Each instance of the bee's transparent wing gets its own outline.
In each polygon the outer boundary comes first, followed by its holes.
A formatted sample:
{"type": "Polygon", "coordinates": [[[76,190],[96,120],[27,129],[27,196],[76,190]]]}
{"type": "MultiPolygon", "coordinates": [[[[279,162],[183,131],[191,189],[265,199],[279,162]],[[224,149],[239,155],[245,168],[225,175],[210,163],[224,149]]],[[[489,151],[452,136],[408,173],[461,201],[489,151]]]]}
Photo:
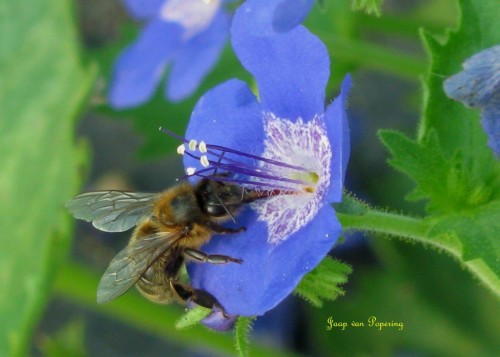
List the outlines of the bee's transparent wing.
{"type": "Polygon", "coordinates": [[[155,261],[162,254],[183,234],[179,232],[166,233],[162,232],[140,238],[134,241],[122,250],[113,258],[101,279],[97,293],[97,303],[105,303],[115,299],[123,294],[132,287],[155,261]]]}
{"type": "Polygon", "coordinates": [[[80,194],[66,203],[67,209],[72,213],[75,218],[84,220],[92,223],[98,229],[107,232],[120,232],[125,231],[135,226],[142,218],[150,215],[152,211],[154,202],[158,195],[157,193],[140,193],[117,191],[99,191],[80,194]]]}

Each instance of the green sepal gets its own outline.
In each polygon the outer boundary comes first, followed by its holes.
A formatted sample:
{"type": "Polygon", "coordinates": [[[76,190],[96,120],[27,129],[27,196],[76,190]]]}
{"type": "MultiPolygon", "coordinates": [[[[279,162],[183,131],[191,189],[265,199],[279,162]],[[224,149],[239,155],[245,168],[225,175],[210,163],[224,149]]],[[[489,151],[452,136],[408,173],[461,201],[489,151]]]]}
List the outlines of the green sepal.
{"type": "Polygon", "coordinates": [[[369,206],[367,204],[360,200],[351,193],[345,191],[342,198],[342,201],[333,205],[336,212],[345,214],[356,215],[363,215],[369,210],[369,206]]]}
{"type": "Polygon", "coordinates": [[[197,324],[202,320],[208,316],[212,311],[211,309],[196,305],[193,309],[188,309],[184,315],[177,321],[176,326],[177,329],[182,329],[193,326],[193,325],[197,324]]]}
{"type": "Polygon", "coordinates": [[[326,257],[312,271],[305,275],[293,292],[309,302],[314,306],[318,307],[322,307],[325,300],[333,301],[339,296],[344,294],[344,290],[339,285],[346,283],[348,279],[347,276],[352,272],[352,268],[348,265],[330,257],[326,257]]]}

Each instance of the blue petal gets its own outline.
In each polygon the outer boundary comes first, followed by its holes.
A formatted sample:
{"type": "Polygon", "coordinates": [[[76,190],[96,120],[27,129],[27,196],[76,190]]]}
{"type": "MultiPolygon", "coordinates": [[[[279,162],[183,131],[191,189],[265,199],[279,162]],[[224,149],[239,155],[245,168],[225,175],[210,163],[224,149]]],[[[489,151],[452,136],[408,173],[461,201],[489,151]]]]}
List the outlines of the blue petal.
{"type": "Polygon", "coordinates": [[[196,90],[203,79],[216,63],[226,42],[229,31],[229,20],[228,15],[221,11],[215,16],[209,28],[191,39],[185,43],[175,58],[173,66],[169,76],[167,91],[167,97],[173,101],[178,101],[183,99],[190,95],[196,90]]]}
{"type": "Polygon", "coordinates": [[[484,129],[487,134],[488,138],[488,144],[494,152],[499,159],[500,157],[500,99],[495,104],[487,107],[483,109],[482,113],[482,124],[484,129]]]}
{"type": "Polygon", "coordinates": [[[251,15],[241,8],[236,11],[231,29],[233,47],[242,64],[255,78],[258,85],[260,98],[264,109],[272,112],[277,116],[294,120],[299,116],[306,120],[312,119],[315,114],[324,113],[324,93],[329,74],[329,58],[327,50],[323,43],[302,26],[298,26],[289,32],[269,37],[257,37],[248,33],[248,29],[251,24],[251,15]]]}
{"type": "Polygon", "coordinates": [[[141,20],[156,17],[161,7],[166,1],[164,0],[124,0],[125,5],[129,13],[136,19],[141,20]]]}
{"type": "Polygon", "coordinates": [[[300,24],[306,18],[314,3],[314,0],[284,0],[278,4],[274,15],[273,24],[273,28],[278,32],[283,32],[288,31],[294,27],[300,24]]]}
{"type": "Polygon", "coordinates": [[[331,183],[330,188],[325,200],[329,203],[340,202],[342,198],[343,185],[350,152],[350,134],[346,109],[347,105],[347,99],[351,85],[351,76],[347,75],[344,79],[341,86],[341,93],[327,109],[325,115],[325,120],[328,135],[331,146],[333,152],[331,164],[331,183]]]}
{"type": "Polygon", "coordinates": [[[457,74],[447,79],[444,84],[444,88],[447,95],[451,98],[462,102],[471,107],[482,107],[487,105],[494,97],[499,95],[500,91],[500,44],[491,48],[481,51],[463,63],[464,70],[457,74]]]}
{"type": "Polygon", "coordinates": [[[181,42],[181,37],[182,29],[179,25],[158,20],[154,20],[145,27],[137,41],[127,48],[115,62],[109,96],[110,105],[116,108],[122,108],[134,106],[141,104],[149,99],[154,92],[164,73],[165,66],[179,46],[181,42]]]}
{"type": "Polygon", "coordinates": [[[246,232],[228,236],[215,236],[202,250],[211,254],[222,254],[243,259],[243,264],[230,264],[218,265],[193,263],[187,266],[194,287],[203,289],[214,295],[229,314],[248,316],[261,315],[275,306],[291,293],[304,275],[315,267],[325,256],[332,247],[342,230],[333,210],[329,205],[324,205],[320,210],[317,216],[299,231],[277,246],[272,246],[267,243],[267,226],[262,222],[255,221],[255,214],[248,209],[237,220],[239,224],[247,228],[246,232]]]}
{"type": "MultiPolygon", "coordinates": [[[[261,110],[254,95],[244,82],[234,79],[226,82],[209,91],[200,98],[192,114],[185,136],[189,140],[194,139],[198,142],[202,140],[209,144],[215,144],[257,155],[261,154],[263,150],[264,132],[261,110]]],[[[191,167],[202,168],[199,162],[186,155],[184,155],[184,167],[191,167]]]]}
{"type": "Polygon", "coordinates": [[[242,12],[245,12],[247,19],[247,31],[253,35],[260,36],[268,36],[276,34],[278,32],[285,32],[300,24],[307,16],[315,0],[248,0],[240,6],[242,12]]]}

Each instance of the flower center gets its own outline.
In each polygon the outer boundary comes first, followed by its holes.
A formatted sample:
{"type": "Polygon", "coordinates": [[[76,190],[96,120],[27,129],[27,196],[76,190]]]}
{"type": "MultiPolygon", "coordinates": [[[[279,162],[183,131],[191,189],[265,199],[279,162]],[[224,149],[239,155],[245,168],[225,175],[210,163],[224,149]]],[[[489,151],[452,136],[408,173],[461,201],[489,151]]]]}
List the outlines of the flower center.
{"type": "Polygon", "coordinates": [[[162,20],[179,23],[178,24],[185,28],[184,38],[188,39],[196,35],[206,29],[212,21],[221,3],[221,0],[168,0],[163,6],[160,12],[160,16],[162,20]]]}
{"type": "Polygon", "coordinates": [[[303,190],[310,194],[291,197],[284,195],[273,197],[261,202],[254,204],[259,220],[266,221],[269,232],[269,243],[277,244],[283,241],[304,226],[315,217],[322,205],[330,184],[330,169],[332,152],[322,117],[316,117],[306,123],[300,118],[294,122],[286,119],[278,118],[272,113],[264,113],[265,132],[267,133],[262,156],[274,160],[281,160],[285,163],[293,163],[305,168],[305,171],[294,173],[285,169],[281,172],[286,176],[292,176],[310,184],[303,190]]]}
{"type": "Polygon", "coordinates": [[[259,156],[250,154],[226,147],[193,140],[189,141],[165,129],[159,128],[164,132],[182,141],[177,151],[180,155],[187,155],[199,161],[201,169],[190,167],[186,168],[186,175],[181,178],[193,176],[235,184],[256,192],[259,198],[266,198],[250,203],[258,216],[259,220],[265,222],[269,230],[268,240],[269,244],[279,244],[312,220],[321,207],[330,184],[330,167],[332,152],[322,117],[316,117],[306,123],[300,118],[294,122],[289,120],[275,117],[273,113],[263,113],[264,125],[266,136],[263,153],[259,156]]]}

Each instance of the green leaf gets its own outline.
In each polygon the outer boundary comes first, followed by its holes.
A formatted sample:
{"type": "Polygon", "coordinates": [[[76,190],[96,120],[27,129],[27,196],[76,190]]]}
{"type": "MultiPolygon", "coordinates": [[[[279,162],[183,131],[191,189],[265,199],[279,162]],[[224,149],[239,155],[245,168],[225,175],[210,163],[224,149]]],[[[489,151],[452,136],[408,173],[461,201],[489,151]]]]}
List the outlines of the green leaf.
{"type": "Polygon", "coordinates": [[[235,345],[240,357],[245,357],[249,355],[249,336],[252,326],[255,317],[250,317],[240,316],[237,320],[235,326],[235,345]]]}
{"type": "Polygon", "coordinates": [[[211,313],[211,309],[206,308],[198,305],[197,304],[194,308],[190,309],[180,318],[176,324],[176,328],[181,329],[187,328],[197,324],[211,313]]]}
{"type": "Polygon", "coordinates": [[[383,130],[378,133],[383,143],[389,150],[393,158],[388,161],[396,169],[404,173],[411,179],[415,181],[416,186],[413,192],[406,197],[410,200],[430,199],[428,211],[459,211],[472,207],[476,207],[489,201],[493,196],[495,180],[489,180],[485,182],[480,182],[474,173],[464,167],[462,151],[457,151],[452,158],[446,158],[440,148],[440,143],[434,130],[430,131],[428,135],[419,142],[414,141],[402,134],[388,130],[383,130]]]}
{"type": "Polygon", "coordinates": [[[458,239],[462,246],[462,261],[467,262],[476,259],[482,259],[498,277],[500,274],[500,242],[498,238],[500,237],[500,202],[497,201],[482,207],[469,213],[455,214],[448,215],[441,217],[429,231],[429,235],[430,239],[440,240],[448,244],[453,244],[453,239],[458,239]]]}
{"type": "Polygon", "coordinates": [[[324,300],[334,300],[339,296],[344,294],[344,291],[338,286],[347,282],[347,275],[353,271],[350,266],[327,256],[317,267],[303,277],[303,278],[294,291],[294,293],[302,297],[316,307],[322,307],[324,300]]]}
{"type": "Polygon", "coordinates": [[[416,189],[409,198],[414,199],[431,199],[431,207],[438,208],[445,211],[455,209],[461,206],[463,191],[450,194],[447,183],[448,177],[450,173],[450,167],[449,163],[442,154],[437,136],[433,133],[429,134],[426,138],[419,143],[412,140],[400,133],[388,130],[378,132],[383,143],[390,151],[392,158],[389,162],[393,167],[404,173],[416,182],[416,189]]]}
{"type": "Polygon", "coordinates": [[[22,1],[12,0],[0,2],[0,11],[2,18],[2,40],[0,44],[0,160],[0,195],[2,203],[0,207],[0,224],[4,238],[0,252],[0,317],[0,352],[10,356],[21,356],[27,352],[31,332],[37,321],[48,298],[49,286],[54,271],[64,257],[69,247],[70,222],[64,208],[64,203],[78,188],[77,168],[83,157],[83,151],[75,146],[73,137],[75,117],[86,99],[93,79],[92,73],[81,65],[79,58],[78,43],[70,2],[65,0],[22,1]]]}
{"type": "Polygon", "coordinates": [[[443,88],[444,79],[460,70],[463,62],[471,55],[500,41],[500,33],[497,29],[495,20],[500,16],[500,8],[496,0],[489,0],[478,2],[464,0],[459,2],[462,14],[458,31],[450,34],[447,42],[441,45],[429,32],[422,35],[426,47],[429,53],[431,65],[423,84],[424,96],[423,118],[420,125],[418,139],[413,141],[400,134],[385,131],[380,134],[383,142],[389,149],[393,157],[391,164],[414,180],[418,186],[409,198],[416,199],[426,198],[430,200],[429,208],[444,212],[452,211],[457,212],[465,208],[480,206],[490,201],[500,198],[500,164],[486,144],[486,136],[480,124],[479,111],[470,109],[446,97],[443,88]]]}
{"type": "Polygon", "coordinates": [[[435,132],[440,144],[440,149],[447,160],[457,157],[457,152],[460,152],[461,160],[458,164],[458,168],[466,175],[469,182],[469,189],[476,190],[488,185],[496,198],[500,197],[500,162],[496,160],[491,150],[486,144],[486,136],[480,124],[480,115],[478,110],[467,108],[460,103],[450,99],[444,94],[443,83],[446,78],[460,71],[465,60],[482,49],[490,47],[500,42],[500,31],[498,31],[497,21],[500,16],[500,7],[497,0],[489,0],[479,1],[463,0],[459,1],[461,16],[458,31],[450,33],[448,41],[444,44],[439,43],[432,35],[426,32],[422,34],[424,44],[429,54],[431,63],[427,77],[424,81],[424,101],[423,116],[419,131],[419,141],[424,140],[435,132]]]}
{"type": "Polygon", "coordinates": [[[423,34],[423,39],[429,52],[431,63],[429,73],[424,82],[424,108],[418,138],[414,141],[399,133],[384,131],[380,133],[382,141],[392,154],[391,164],[416,182],[416,187],[409,199],[429,199],[429,211],[435,214],[425,220],[433,226],[426,235],[431,245],[441,247],[456,256],[491,289],[496,292],[500,291],[498,276],[500,272],[499,262],[500,250],[497,242],[500,235],[500,227],[494,219],[500,217],[500,163],[486,144],[486,136],[480,124],[479,111],[470,109],[446,97],[443,88],[444,79],[460,70],[463,62],[469,57],[482,49],[490,47],[500,41],[500,33],[496,22],[500,15],[500,7],[495,0],[476,1],[460,0],[461,17],[458,30],[450,35],[445,45],[440,43],[428,33],[423,34]]]}
{"type": "Polygon", "coordinates": [[[383,5],[383,0],[352,0],[352,9],[356,11],[364,11],[369,14],[374,14],[372,15],[380,16],[382,11],[381,12],[382,3],[383,5]]]}

